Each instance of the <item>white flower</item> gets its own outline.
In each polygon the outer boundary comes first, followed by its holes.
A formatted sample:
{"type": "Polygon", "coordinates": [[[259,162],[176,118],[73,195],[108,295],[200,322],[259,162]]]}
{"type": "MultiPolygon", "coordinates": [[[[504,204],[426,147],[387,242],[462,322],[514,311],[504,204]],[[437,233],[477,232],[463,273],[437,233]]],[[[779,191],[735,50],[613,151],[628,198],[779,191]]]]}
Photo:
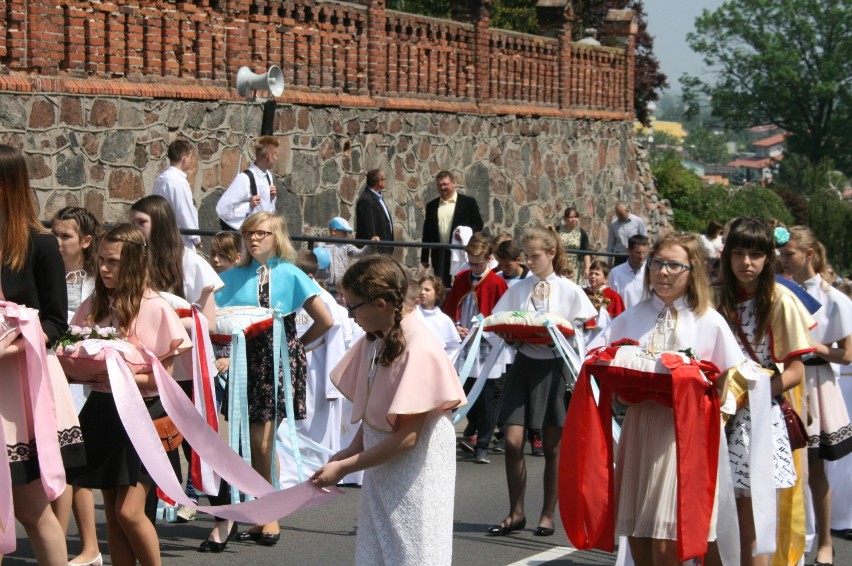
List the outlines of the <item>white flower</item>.
{"type": "Polygon", "coordinates": [[[76,352],[77,348],[74,344],[69,344],[64,347],[64,353],[67,354],[71,354],[75,352],[76,352]]]}
{"type": "Polygon", "coordinates": [[[95,329],[97,333],[101,338],[105,338],[105,339],[110,337],[112,329],[108,328],[101,328],[97,326],[96,325],[95,329]]]}
{"type": "Polygon", "coordinates": [[[82,335],[86,337],[90,336],[92,332],[92,328],[87,326],[85,328],[84,326],[81,330],[82,335]]]}
{"type": "Polygon", "coordinates": [[[74,325],[73,324],[70,328],[70,334],[73,336],[80,336],[82,332],[82,331],[81,327],[74,325]]]}

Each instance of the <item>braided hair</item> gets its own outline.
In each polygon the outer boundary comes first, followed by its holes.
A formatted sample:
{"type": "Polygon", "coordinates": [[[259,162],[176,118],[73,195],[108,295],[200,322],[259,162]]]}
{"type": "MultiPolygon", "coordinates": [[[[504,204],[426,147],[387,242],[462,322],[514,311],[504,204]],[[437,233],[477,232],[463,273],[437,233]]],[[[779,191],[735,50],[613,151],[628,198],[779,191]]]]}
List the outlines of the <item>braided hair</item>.
{"type": "MultiPolygon", "coordinates": [[[[405,299],[408,288],[408,279],[404,269],[393,259],[384,255],[371,255],[356,262],[345,273],[341,283],[343,288],[366,301],[385,300],[394,307],[394,322],[392,328],[384,337],[384,346],[379,356],[379,363],[384,366],[389,366],[402,355],[405,347],[405,340],[401,326],[405,299]]],[[[376,340],[376,335],[368,333],[369,339],[376,340]]]]}

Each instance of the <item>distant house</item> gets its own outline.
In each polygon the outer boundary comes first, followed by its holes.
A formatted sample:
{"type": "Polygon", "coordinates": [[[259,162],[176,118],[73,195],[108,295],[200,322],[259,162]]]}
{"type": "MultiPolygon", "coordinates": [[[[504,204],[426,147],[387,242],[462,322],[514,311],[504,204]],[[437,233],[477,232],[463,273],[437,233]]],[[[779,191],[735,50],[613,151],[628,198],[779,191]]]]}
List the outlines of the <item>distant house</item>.
{"type": "Polygon", "coordinates": [[[740,154],[736,159],[728,163],[727,167],[733,168],[735,172],[730,178],[735,184],[752,183],[765,184],[771,182],[781,160],[783,160],[785,148],[785,140],[788,134],[774,126],[758,126],[750,130],[753,135],[761,137],[752,142],[753,152],[740,154]]]}

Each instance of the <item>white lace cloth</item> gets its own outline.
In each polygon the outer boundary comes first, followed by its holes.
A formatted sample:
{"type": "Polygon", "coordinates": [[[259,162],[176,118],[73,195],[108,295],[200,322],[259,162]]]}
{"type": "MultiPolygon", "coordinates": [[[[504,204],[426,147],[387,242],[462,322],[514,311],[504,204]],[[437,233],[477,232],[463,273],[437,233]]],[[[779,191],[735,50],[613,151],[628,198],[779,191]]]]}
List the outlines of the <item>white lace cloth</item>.
{"type": "MultiPolygon", "coordinates": [[[[455,478],[455,432],[447,412],[433,414],[428,417],[417,445],[410,451],[384,464],[365,471],[359,513],[356,564],[367,566],[390,565],[450,565],[452,561],[452,540],[455,478]]],[[[364,450],[369,449],[391,433],[375,430],[364,421],[363,426],[364,450]]]]}

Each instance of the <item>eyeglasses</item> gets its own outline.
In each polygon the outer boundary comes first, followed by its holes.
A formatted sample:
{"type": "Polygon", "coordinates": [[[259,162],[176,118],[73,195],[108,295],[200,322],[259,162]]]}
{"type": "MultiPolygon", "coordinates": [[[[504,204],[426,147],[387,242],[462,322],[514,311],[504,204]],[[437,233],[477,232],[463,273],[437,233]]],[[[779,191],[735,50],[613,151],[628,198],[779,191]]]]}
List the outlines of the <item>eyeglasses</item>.
{"type": "Polygon", "coordinates": [[[468,265],[471,267],[480,267],[487,264],[488,263],[487,261],[475,262],[470,262],[469,260],[468,265]]]}
{"type": "Polygon", "coordinates": [[[647,263],[648,269],[655,272],[661,271],[665,267],[670,274],[675,275],[679,274],[684,271],[688,271],[694,269],[690,266],[676,261],[666,261],[655,258],[648,258],[647,263]]]}
{"type": "Polygon", "coordinates": [[[368,303],[370,301],[362,301],[362,302],[352,306],[346,305],[345,306],[345,307],[347,311],[350,316],[354,313],[354,311],[368,303]]]}
{"type": "Polygon", "coordinates": [[[255,239],[262,240],[272,235],[272,232],[263,230],[254,230],[252,231],[248,230],[242,232],[243,236],[247,240],[255,239]]]}

